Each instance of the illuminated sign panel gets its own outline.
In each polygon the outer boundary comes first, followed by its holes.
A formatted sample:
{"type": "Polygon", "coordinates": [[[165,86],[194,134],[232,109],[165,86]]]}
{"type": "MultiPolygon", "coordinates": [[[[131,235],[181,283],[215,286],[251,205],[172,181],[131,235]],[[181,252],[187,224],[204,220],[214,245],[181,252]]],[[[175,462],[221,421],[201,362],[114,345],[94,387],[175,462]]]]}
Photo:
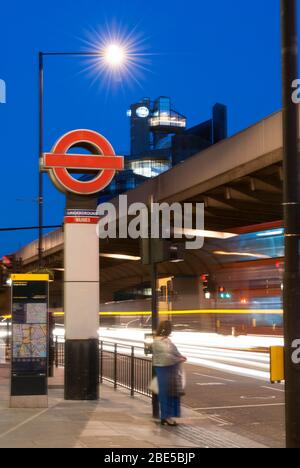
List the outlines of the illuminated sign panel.
{"type": "Polygon", "coordinates": [[[48,331],[48,288],[49,276],[37,274],[18,274],[12,276],[12,321],[11,380],[11,396],[47,395],[48,331]]]}

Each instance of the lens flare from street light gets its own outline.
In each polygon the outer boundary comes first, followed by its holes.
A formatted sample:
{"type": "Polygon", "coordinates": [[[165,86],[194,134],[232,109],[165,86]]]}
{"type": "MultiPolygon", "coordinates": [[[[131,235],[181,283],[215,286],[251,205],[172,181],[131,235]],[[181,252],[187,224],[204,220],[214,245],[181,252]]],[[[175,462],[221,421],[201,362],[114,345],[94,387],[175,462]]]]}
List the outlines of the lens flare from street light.
{"type": "Polygon", "coordinates": [[[117,44],[110,44],[106,49],[104,52],[104,58],[108,65],[112,66],[113,67],[119,67],[123,65],[126,61],[126,52],[123,48],[123,47],[117,44]]]}
{"type": "Polygon", "coordinates": [[[98,84],[108,92],[110,88],[116,85],[124,89],[124,85],[134,84],[142,87],[141,83],[149,72],[150,56],[154,54],[147,53],[146,39],[142,34],[137,32],[137,26],[131,30],[125,30],[119,26],[113,25],[107,25],[104,31],[98,32],[94,30],[89,32],[89,40],[82,40],[89,48],[97,54],[95,57],[90,57],[88,65],[83,71],[88,72],[92,78],[91,85],[98,84]]]}

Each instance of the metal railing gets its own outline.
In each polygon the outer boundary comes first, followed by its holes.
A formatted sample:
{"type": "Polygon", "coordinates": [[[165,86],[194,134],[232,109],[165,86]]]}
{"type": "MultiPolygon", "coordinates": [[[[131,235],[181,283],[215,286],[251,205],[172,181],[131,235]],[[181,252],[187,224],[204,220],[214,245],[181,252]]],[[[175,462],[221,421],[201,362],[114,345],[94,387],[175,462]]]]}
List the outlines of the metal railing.
{"type": "Polygon", "coordinates": [[[118,386],[129,389],[132,397],[136,393],[151,397],[152,395],[149,387],[152,377],[152,360],[141,356],[145,349],[141,347],[101,341],[100,344],[100,380],[101,384],[105,380],[113,383],[115,390],[118,386]]]}
{"type": "MultiPolygon", "coordinates": [[[[134,346],[118,343],[99,341],[99,363],[100,367],[99,371],[100,384],[104,381],[112,383],[115,390],[119,387],[125,388],[129,390],[132,397],[136,393],[152,398],[152,393],[149,387],[152,377],[152,360],[143,356],[144,352],[144,347],[134,346]]],[[[64,362],[65,346],[63,342],[55,341],[55,367],[64,367],[64,362]]]]}
{"type": "Polygon", "coordinates": [[[56,338],[55,345],[54,360],[55,366],[56,368],[60,367],[64,367],[65,363],[65,343],[63,342],[59,342],[56,338]]]}

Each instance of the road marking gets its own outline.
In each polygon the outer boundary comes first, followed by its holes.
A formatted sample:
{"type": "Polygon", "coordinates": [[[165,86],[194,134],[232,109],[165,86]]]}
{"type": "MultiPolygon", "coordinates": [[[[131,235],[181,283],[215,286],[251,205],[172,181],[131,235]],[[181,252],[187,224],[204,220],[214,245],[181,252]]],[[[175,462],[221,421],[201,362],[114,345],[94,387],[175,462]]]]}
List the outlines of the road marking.
{"type": "Polygon", "coordinates": [[[210,382],[206,383],[196,383],[196,385],[201,386],[222,386],[226,385],[224,383],[216,382],[210,382]]]}
{"type": "Polygon", "coordinates": [[[209,375],[199,373],[195,373],[194,371],[193,375],[201,376],[210,378],[218,380],[221,380],[227,382],[233,383],[236,381],[232,380],[219,377],[217,377],[209,375]]]}
{"type": "Polygon", "coordinates": [[[262,386],[262,388],[274,391],[285,393],[285,390],[280,390],[282,389],[275,388],[264,386],[262,386]]]}
{"type": "Polygon", "coordinates": [[[252,408],[267,407],[283,406],[286,404],[282,403],[275,403],[271,404],[267,404],[247,405],[230,406],[216,407],[211,407],[195,408],[191,408],[195,411],[217,410],[236,409],[252,408]]]}
{"type": "Polygon", "coordinates": [[[233,424],[223,419],[217,415],[209,415],[208,418],[210,420],[217,423],[220,427],[227,426],[232,426],[233,424]]]}

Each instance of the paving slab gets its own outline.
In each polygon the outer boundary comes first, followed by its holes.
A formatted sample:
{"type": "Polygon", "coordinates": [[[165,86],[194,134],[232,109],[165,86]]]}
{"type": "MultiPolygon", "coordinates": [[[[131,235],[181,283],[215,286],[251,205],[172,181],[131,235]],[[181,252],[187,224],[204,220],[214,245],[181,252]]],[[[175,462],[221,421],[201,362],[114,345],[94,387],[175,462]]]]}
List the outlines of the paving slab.
{"type": "Polygon", "coordinates": [[[260,448],[264,446],[219,427],[217,423],[206,415],[201,414],[188,408],[183,408],[183,416],[178,427],[171,427],[161,426],[159,422],[154,420],[151,415],[152,408],[150,399],[140,396],[132,398],[126,389],[120,389],[116,391],[109,384],[101,385],[100,398],[98,402],[80,401],[64,401],[63,396],[63,375],[62,370],[57,370],[55,378],[49,380],[49,408],[43,410],[39,409],[8,409],[9,397],[9,372],[6,368],[1,367],[0,375],[0,448],[99,448],[185,448],[189,449],[201,447],[238,448],[255,447],[260,448]]]}

